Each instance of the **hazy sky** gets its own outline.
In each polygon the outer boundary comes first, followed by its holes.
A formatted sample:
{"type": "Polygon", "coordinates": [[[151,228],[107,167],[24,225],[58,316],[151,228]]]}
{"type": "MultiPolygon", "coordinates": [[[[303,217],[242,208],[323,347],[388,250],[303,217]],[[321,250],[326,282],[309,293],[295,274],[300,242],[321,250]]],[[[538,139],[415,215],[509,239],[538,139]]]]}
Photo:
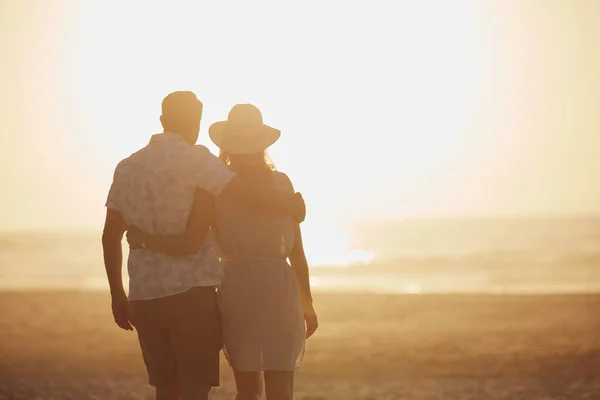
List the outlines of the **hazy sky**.
{"type": "Polygon", "coordinates": [[[309,217],[323,221],[436,215],[600,212],[600,0],[492,1],[379,1],[230,2],[220,1],[156,2],[59,0],[47,1],[0,0],[0,229],[99,227],[103,222],[105,198],[116,163],[145,144],[151,134],[159,131],[160,102],[168,92],[191,88],[206,105],[200,142],[210,144],[206,134],[209,123],[225,118],[232,104],[252,102],[262,109],[266,123],[282,129],[282,139],[273,147],[272,156],[279,168],[288,173],[309,204],[309,217]]]}

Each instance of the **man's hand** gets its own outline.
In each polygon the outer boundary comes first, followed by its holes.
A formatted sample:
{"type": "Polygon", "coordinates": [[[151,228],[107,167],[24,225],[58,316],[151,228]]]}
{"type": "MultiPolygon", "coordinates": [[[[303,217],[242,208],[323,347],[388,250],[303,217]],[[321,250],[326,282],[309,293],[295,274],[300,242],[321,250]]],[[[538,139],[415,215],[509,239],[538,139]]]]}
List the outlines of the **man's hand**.
{"type": "Polygon", "coordinates": [[[306,338],[310,337],[314,334],[318,327],[318,318],[314,309],[312,307],[304,313],[304,316],[307,328],[306,333],[306,338]]]}
{"type": "Polygon", "coordinates": [[[144,234],[142,233],[140,229],[135,226],[130,226],[127,231],[126,236],[130,249],[140,249],[144,238],[144,234]]]}
{"type": "Polygon", "coordinates": [[[306,205],[301,193],[297,192],[298,193],[295,193],[293,201],[294,201],[293,206],[293,213],[292,215],[293,219],[300,223],[304,221],[306,217],[306,205]]]}
{"type": "Polygon", "coordinates": [[[112,310],[114,319],[117,325],[124,330],[133,331],[133,327],[130,321],[129,309],[129,305],[128,298],[124,292],[112,296],[112,310]]]}

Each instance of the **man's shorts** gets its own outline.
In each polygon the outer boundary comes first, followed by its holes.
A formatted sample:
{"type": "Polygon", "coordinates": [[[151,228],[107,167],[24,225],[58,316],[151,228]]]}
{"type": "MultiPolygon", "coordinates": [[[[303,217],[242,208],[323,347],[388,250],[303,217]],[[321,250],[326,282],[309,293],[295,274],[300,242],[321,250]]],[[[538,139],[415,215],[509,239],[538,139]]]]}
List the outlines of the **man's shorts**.
{"type": "Polygon", "coordinates": [[[155,386],[192,383],[219,386],[219,354],[222,347],[221,327],[216,293],[214,287],[195,287],[183,293],[157,299],[134,301],[130,302],[131,321],[137,331],[145,364],[148,372],[150,385],[155,386]]]}

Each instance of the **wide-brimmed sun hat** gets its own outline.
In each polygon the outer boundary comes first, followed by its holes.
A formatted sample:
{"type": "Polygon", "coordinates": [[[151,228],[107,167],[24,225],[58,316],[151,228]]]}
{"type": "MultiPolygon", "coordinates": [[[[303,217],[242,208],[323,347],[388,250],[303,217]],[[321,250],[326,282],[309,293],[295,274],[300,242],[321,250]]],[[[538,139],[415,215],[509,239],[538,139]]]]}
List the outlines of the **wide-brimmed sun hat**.
{"type": "Polygon", "coordinates": [[[220,121],[212,124],[209,129],[209,135],[212,141],[221,149],[232,154],[249,154],[262,152],[276,142],[280,136],[280,131],[276,129],[264,124],[261,112],[254,106],[250,104],[238,104],[233,107],[230,112],[226,121],[220,121]]]}

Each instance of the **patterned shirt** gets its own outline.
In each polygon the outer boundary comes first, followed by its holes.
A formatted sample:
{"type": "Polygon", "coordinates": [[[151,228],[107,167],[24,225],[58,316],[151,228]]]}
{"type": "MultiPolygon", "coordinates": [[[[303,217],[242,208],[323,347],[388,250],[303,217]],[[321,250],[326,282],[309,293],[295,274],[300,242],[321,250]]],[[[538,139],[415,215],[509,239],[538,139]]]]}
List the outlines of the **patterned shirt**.
{"type": "MultiPolygon", "coordinates": [[[[236,175],[204,146],[191,146],[180,136],[168,132],[152,136],[149,144],[118,164],[105,206],[120,212],[126,224],[136,226],[148,235],[169,235],[180,234],[185,231],[197,188],[201,188],[216,196],[236,175]]],[[[204,245],[198,253],[189,256],[175,257],[145,249],[131,250],[128,258],[129,300],[143,300],[163,297],[183,292],[197,286],[216,286],[222,283],[222,270],[212,235],[208,234],[204,245]]]]}

